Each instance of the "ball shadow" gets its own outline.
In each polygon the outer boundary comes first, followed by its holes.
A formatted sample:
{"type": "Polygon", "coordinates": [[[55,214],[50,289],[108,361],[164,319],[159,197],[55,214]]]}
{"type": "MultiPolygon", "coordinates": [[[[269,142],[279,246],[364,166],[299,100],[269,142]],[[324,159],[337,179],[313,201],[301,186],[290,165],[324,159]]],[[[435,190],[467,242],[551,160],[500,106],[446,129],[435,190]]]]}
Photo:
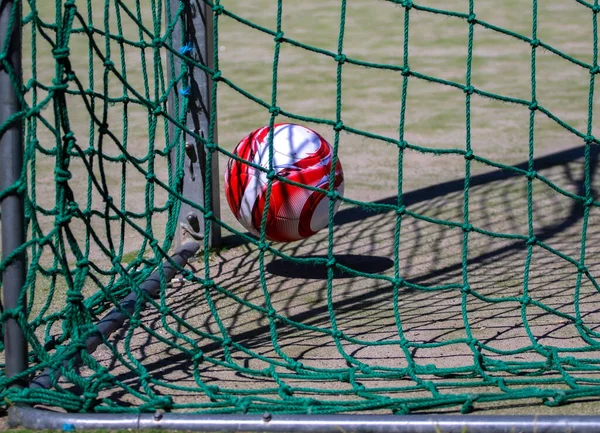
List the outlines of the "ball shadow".
{"type": "MultiPolygon", "coordinates": [[[[298,256],[297,258],[321,259],[322,263],[315,264],[291,262],[280,258],[273,259],[265,268],[270,273],[274,275],[290,278],[319,279],[328,279],[328,269],[325,263],[327,256],[323,255],[307,255],[305,256],[298,256]]],[[[336,263],[363,273],[381,273],[389,269],[393,266],[393,261],[387,257],[377,256],[354,255],[350,254],[335,255],[336,263]]],[[[337,279],[344,278],[351,278],[355,276],[346,271],[336,268],[333,277],[337,279]]]]}

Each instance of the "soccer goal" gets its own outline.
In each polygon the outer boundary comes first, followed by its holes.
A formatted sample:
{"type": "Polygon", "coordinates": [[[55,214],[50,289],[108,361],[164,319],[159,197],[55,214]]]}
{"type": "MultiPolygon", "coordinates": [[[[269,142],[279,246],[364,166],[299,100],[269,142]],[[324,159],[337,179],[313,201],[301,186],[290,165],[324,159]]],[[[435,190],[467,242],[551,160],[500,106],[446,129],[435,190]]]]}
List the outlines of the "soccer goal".
{"type": "Polygon", "coordinates": [[[600,219],[596,77],[598,73],[598,0],[313,0],[309,1],[159,0],[0,0],[0,195],[2,318],[0,393],[11,424],[32,428],[169,429],[215,431],[594,431],[599,428],[600,372],[600,219]]]}

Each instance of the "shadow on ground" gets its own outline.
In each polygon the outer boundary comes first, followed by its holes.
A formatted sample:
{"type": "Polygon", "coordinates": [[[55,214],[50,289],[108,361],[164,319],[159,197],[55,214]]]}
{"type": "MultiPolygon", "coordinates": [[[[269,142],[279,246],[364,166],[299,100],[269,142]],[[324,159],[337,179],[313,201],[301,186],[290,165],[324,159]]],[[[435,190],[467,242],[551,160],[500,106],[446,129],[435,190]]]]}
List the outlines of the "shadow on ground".
{"type": "MultiPolygon", "coordinates": [[[[266,253],[262,269],[256,247],[239,243],[211,258],[210,276],[218,286],[206,288],[188,282],[172,288],[167,300],[168,316],[148,309],[143,323],[157,333],[153,336],[141,327],[134,330],[132,339],[124,339],[125,331],[112,339],[122,353],[127,353],[144,367],[149,379],[141,380],[138,368],[127,367],[104,347],[96,356],[115,377],[105,395],[121,405],[136,405],[165,394],[173,396],[175,407],[199,410],[213,406],[238,411],[297,406],[314,412],[373,410],[408,412],[434,408],[455,411],[472,404],[476,409],[497,409],[503,400],[506,407],[562,404],[570,399],[600,396],[598,369],[600,362],[600,297],[594,277],[599,274],[600,217],[597,206],[587,206],[569,195],[586,196],[586,184],[593,197],[598,197],[598,151],[593,147],[589,157],[591,171],[586,179],[584,148],[575,148],[536,160],[531,191],[526,176],[497,171],[471,178],[466,208],[463,179],[404,194],[403,202],[410,213],[405,215],[354,208],[343,209],[336,215],[333,248],[337,266],[328,280],[326,232],[300,242],[276,246],[293,258],[322,259],[318,265],[293,263],[266,253]],[[472,230],[462,230],[466,209],[472,230]],[[545,178],[563,192],[540,181],[545,178]]],[[[377,203],[397,205],[398,197],[391,197],[377,203]]],[[[205,275],[200,263],[194,264],[201,277],[205,275]]]]}

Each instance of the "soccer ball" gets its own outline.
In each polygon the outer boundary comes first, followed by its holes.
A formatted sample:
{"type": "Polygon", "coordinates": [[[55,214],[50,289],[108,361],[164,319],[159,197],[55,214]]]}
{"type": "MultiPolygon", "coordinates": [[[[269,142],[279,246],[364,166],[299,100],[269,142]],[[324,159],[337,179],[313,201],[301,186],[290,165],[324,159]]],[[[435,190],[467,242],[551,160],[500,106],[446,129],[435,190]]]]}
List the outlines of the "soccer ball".
{"type": "MultiPolygon", "coordinates": [[[[252,234],[259,237],[266,199],[269,165],[269,125],[254,131],[240,141],[234,151],[235,155],[245,161],[249,161],[266,169],[262,171],[234,158],[230,158],[225,174],[225,188],[228,204],[239,222],[252,234]]],[[[278,176],[307,186],[328,189],[329,185],[333,152],[330,144],[316,132],[306,127],[288,123],[280,123],[273,126],[273,170],[278,176]]],[[[329,213],[329,197],[325,194],[287,183],[274,177],[272,184],[266,224],[266,237],[272,241],[287,242],[308,238],[327,226],[329,213]]],[[[335,190],[341,197],[345,188],[341,163],[337,160],[334,184],[335,190]]],[[[339,208],[340,200],[335,200],[334,213],[339,208]]]]}

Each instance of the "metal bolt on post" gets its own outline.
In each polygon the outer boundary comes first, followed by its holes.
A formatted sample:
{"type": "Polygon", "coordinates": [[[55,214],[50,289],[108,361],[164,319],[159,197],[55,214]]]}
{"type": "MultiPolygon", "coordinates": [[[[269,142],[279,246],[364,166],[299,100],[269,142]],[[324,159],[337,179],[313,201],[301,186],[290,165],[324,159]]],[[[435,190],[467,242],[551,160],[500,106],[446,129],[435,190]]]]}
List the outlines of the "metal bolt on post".
{"type": "MultiPolygon", "coordinates": [[[[173,48],[177,53],[184,51],[186,56],[212,69],[213,64],[213,38],[211,9],[201,0],[191,0],[183,2],[183,19],[179,19],[172,34],[173,48]]],[[[183,142],[185,147],[184,158],[184,173],[182,193],[185,198],[204,207],[204,190],[207,179],[210,178],[212,202],[209,210],[216,219],[220,216],[220,209],[218,157],[216,152],[210,156],[212,168],[209,174],[206,169],[207,150],[203,143],[190,134],[184,134],[183,142]]],[[[189,97],[185,125],[197,135],[203,137],[208,137],[211,108],[211,78],[206,72],[188,62],[189,80],[189,88],[183,89],[180,83],[170,92],[168,103],[168,108],[173,117],[177,117],[175,98],[180,97],[179,108],[183,97],[189,97]]],[[[174,243],[176,248],[183,243],[186,237],[198,240],[205,238],[205,219],[202,212],[186,203],[181,203],[178,221],[178,227],[174,243]]],[[[220,225],[212,223],[209,235],[209,246],[218,247],[221,241],[220,225]]],[[[173,62],[167,61],[168,77],[179,76],[183,60],[175,57],[173,62]]],[[[179,8],[181,0],[169,0],[168,16],[173,21],[179,8]]],[[[174,171],[178,149],[174,149],[171,153],[172,166],[174,171]]],[[[169,133],[171,141],[176,135],[176,126],[171,123],[169,133]]],[[[214,124],[214,137],[217,137],[216,118],[214,124]]]]}

